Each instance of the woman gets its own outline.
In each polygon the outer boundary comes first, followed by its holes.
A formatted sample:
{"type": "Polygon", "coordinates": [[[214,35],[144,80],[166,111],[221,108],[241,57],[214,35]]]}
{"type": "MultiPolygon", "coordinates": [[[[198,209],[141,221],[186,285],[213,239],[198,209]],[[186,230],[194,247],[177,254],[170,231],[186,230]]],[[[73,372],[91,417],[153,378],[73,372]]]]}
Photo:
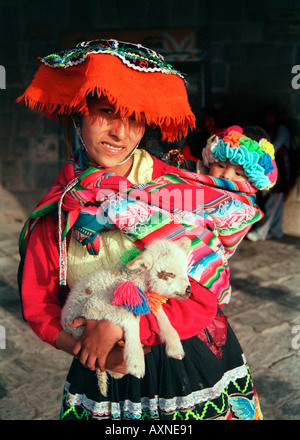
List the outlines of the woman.
{"type": "MultiPolygon", "coordinates": [[[[261,418],[259,405],[245,358],[233,333],[218,308],[218,297],[191,277],[192,296],[186,301],[171,300],[162,307],[181,337],[186,355],[183,360],[169,359],[159,339],[157,325],[153,315],[142,316],[140,323],[140,338],[145,347],[146,374],[142,380],[127,374],[120,380],[110,379],[108,399],[98,392],[95,367],[126,373],[126,365],[123,358],[123,329],[109,322],[75,319],[73,326],[85,325],[85,330],[78,342],[62,330],[60,319],[61,308],[70,287],[82,276],[105,267],[111,268],[130,257],[130,253],[143,246],[153,235],[140,232],[133,238],[114,225],[100,225],[99,208],[107,200],[117,203],[116,192],[124,185],[144,184],[156,178],[179,170],[161,162],[142,149],[146,134],[158,126],[164,140],[173,141],[194,126],[194,117],[189,107],[183,77],[154,52],[141,46],[111,40],[80,43],[75,49],[46,57],[32,83],[21,98],[32,108],[37,108],[49,117],[72,117],[83,146],[67,162],[55,183],[30,217],[23,230],[20,241],[22,260],[20,268],[20,283],[24,316],[39,337],[54,347],[75,355],[65,384],[61,419],[200,419],[261,418]]],[[[167,237],[188,231],[172,221],[166,228],[173,228],[167,237]]],[[[203,233],[209,243],[214,241],[215,231],[209,226],[203,233]]],[[[216,278],[220,284],[219,272],[228,277],[227,268],[217,267],[216,278]]],[[[198,250],[199,237],[195,237],[194,249],[198,250]]],[[[143,185],[136,185],[136,189],[143,192],[143,185]]]]}

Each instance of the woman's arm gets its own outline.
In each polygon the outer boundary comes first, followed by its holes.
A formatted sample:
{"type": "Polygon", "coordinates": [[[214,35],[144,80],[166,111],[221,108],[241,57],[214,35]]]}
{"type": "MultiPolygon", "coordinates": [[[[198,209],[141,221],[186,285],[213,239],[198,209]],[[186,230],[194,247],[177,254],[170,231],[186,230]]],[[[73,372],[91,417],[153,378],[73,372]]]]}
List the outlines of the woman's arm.
{"type": "MultiPolygon", "coordinates": [[[[216,316],[218,307],[218,302],[216,296],[210,291],[192,280],[190,280],[192,292],[191,296],[185,300],[170,299],[162,306],[171,323],[178,333],[181,340],[182,339],[186,339],[196,335],[206,328],[216,316]]],[[[155,316],[151,314],[142,316],[140,322],[140,335],[142,343],[146,345],[155,345],[160,343],[159,331],[155,316]]]]}
{"type": "Polygon", "coordinates": [[[79,341],[75,340],[71,335],[64,331],[61,325],[61,309],[67,292],[65,288],[58,285],[58,279],[59,271],[58,267],[59,255],[57,244],[57,225],[52,216],[48,215],[38,221],[31,234],[25,260],[22,277],[21,292],[22,304],[24,316],[33,330],[42,340],[59,349],[79,358],[83,365],[93,370],[97,367],[103,370],[107,368],[125,374],[126,370],[126,363],[124,357],[123,329],[107,321],[99,321],[76,319],[73,326],[85,325],[85,330],[79,341]]]}
{"type": "MultiPolygon", "coordinates": [[[[32,230],[26,254],[22,276],[21,295],[24,316],[35,333],[44,341],[56,348],[78,357],[83,365],[91,369],[98,367],[102,369],[113,367],[124,374],[126,370],[123,355],[122,344],[117,343],[123,339],[123,332],[122,328],[106,321],[84,320],[85,330],[81,338],[77,341],[69,334],[64,331],[61,324],[61,309],[67,293],[66,289],[58,285],[59,273],[59,259],[57,231],[57,225],[51,214],[40,219],[32,230]]],[[[76,321],[75,326],[81,325],[82,321],[76,321]]]]}
{"type": "MultiPolygon", "coordinates": [[[[59,349],[78,356],[84,364],[92,366],[93,362],[89,360],[98,357],[95,353],[91,353],[91,359],[87,356],[88,347],[93,345],[89,335],[92,326],[86,327],[86,331],[79,342],[75,342],[63,330],[60,322],[61,310],[64,301],[65,289],[58,285],[58,270],[59,255],[57,243],[57,226],[52,216],[46,216],[38,222],[32,231],[24,265],[22,289],[22,299],[24,315],[34,332],[44,341],[59,349]]],[[[209,324],[216,314],[217,308],[217,301],[214,295],[208,290],[196,283],[192,282],[192,296],[185,301],[171,299],[164,305],[164,309],[172,324],[178,332],[181,339],[185,339],[198,333],[209,324]]],[[[149,346],[161,343],[155,316],[151,314],[141,318],[140,329],[141,340],[144,345],[149,346]]],[[[111,347],[112,342],[105,337],[102,342],[107,345],[101,349],[100,358],[101,368],[109,368],[107,363],[103,360],[111,347]]],[[[115,345],[123,337],[120,333],[115,335],[115,345]]],[[[102,328],[103,334],[107,331],[102,328]]]]}
{"type": "Polygon", "coordinates": [[[71,334],[68,333],[63,330],[61,330],[57,335],[55,339],[55,347],[60,350],[62,350],[71,355],[74,355],[74,347],[76,343],[76,341],[71,334]]]}
{"type": "Polygon", "coordinates": [[[67,289],[58,283],[59,273],[59,259],[57,229],[56,223],[51,215],[47,215],[39,220],[32,230],[29,241],[26,253],[22,275],[21,288],[21,299],[24,316],[32,329],[42,341],[44,341],[55,347],[55,340],[58,333],[63,329],[60,321],[61,309],[67,293],[67,289]]]}

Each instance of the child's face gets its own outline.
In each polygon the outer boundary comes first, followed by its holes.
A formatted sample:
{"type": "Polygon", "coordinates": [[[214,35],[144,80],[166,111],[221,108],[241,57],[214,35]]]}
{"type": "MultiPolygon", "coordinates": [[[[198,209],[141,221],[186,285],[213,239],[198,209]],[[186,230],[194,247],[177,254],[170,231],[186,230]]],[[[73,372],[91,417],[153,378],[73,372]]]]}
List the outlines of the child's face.
{"type": "Polygon", "coordinates": [[[243,167],[239,165],[234,165],[227,161],[223,162],[219,161],[214,163],[213,163],[210,168],[209,175],[214,177],[223,178],[228,179],[226,180],[241,181],[248,182],[248,179],[245,174],[243,167]]]}

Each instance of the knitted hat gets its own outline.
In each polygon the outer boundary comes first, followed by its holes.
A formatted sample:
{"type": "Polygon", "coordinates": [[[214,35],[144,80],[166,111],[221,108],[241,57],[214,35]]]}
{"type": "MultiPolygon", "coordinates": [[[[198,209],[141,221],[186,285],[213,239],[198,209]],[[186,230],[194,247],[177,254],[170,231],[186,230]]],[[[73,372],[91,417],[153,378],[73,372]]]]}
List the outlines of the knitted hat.
{"type": "Polygon", "coordinates": [[[277,169],[275,161],[275,153],[273,145],[266,138],[261,138],[258,142],[248,137],[243,133],[243,129],[238,126],[233,126],[228,128],[225,132],[215,135],[208,139],[208,142],[202,153],[204,165],[209,168],[215,162],[221,161],[224,162],[228,160],[232,165],[239,165],[243,167],[246,176],[251,184],[259,190],[268,189],[275,185],[277,178],[277,169]]]}
{"type": "Polygon", "coordinates": [[[113,40],[95,40],[80,43],[74,49],[58,52],[40,59],[42,63],[33,80],[23,95],[18,98],[17,102],[23,101],[32,109],[36,109],[48,117],[62,119],[69,116],[73,113],[88,114],[86,98],[89,94],[98,96],[105,95],[120,113],[121,117],[127,117],[133,115],[138,119],[144,116],[147,124],[160,127],[163,138],[171,142],[182,136],[186,136],[189,128],[195,128],[195,117],[190,108],[183,75],[165,62],[164,58],[152,50],[142,46],[113,40]]]}

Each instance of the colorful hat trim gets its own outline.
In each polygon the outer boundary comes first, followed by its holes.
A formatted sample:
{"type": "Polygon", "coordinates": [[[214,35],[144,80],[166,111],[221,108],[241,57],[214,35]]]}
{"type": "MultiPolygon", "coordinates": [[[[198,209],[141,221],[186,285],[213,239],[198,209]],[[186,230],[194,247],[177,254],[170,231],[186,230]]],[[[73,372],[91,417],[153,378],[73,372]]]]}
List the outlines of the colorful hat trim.
{"type": "Polygon", "coordinates": [[[275,154],[273,145],[265,139],[261,139],[259,143],[243,134],[241,127],[234,126],[228,128],[226,132],[215,135],[210,138],[202,153],[204,165],[209,168],[215,162],[220,161],[224,162],[228,160],[234,165],[239,165],[243,167],[246,176],[251,184],[259,190],[268,189],[275,185],[277,178],[277,169],[275,161],[275,154]]]}
{"type": "Polygon", "coordinates": [[[195,126],[195,117],[189,104],[183,75],[166,62],[163,57],[152,50],[139,45],[111,40],[95,40],[78,44],[74,49],[63,51],[49,55],[41,59],[41,64],[32,82],[23,95],[18,98],[17,102],[24,102],[32,110],[36,109],[50,119],[56,118],[63,119],[74,113],[88,114],[86,98],[89,94],[98,96],[105,95],[116,107],[122,117],[127,117],[134,114],[137,119],[145,117],[147,124],[161,127],[162,138],[172,142],[178,138],[187,135],[189,126],[192,130],[195,126]]]}

